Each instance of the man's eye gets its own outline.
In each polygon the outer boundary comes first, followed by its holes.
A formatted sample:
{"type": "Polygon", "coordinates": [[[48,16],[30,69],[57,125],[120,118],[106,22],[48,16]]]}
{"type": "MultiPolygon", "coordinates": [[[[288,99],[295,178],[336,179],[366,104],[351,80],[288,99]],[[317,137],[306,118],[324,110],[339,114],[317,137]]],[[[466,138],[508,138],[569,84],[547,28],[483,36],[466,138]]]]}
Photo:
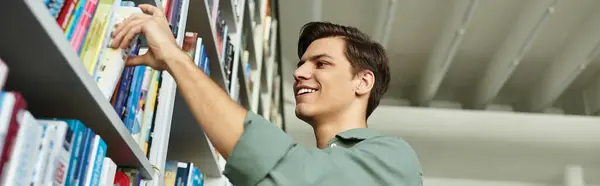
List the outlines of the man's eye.
{"type": "Polygon", "coordinates": [[[317,67],[323,67],[328,64],[325,62],[317,62],[317,67]]]}

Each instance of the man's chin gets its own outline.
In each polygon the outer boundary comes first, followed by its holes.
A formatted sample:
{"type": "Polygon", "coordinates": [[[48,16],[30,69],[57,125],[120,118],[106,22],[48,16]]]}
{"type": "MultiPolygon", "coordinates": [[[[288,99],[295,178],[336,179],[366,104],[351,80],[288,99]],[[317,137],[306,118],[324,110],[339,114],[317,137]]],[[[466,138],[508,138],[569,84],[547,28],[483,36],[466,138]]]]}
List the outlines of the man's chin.
{"type": "Polygon", "coordinates": [[[314,115],[312,112],[305,108],[302,108],[296,107],[295,113],[297,117],[298,118],[308,123],[311,121],[314,115]]]}

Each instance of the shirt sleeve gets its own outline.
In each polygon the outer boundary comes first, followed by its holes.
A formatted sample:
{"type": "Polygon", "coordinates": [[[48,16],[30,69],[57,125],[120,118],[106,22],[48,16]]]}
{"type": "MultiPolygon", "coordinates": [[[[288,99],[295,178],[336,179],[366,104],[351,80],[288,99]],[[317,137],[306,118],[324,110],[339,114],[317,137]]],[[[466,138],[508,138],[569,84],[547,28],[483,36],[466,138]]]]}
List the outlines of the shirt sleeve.
{"type": "Polygon", "coordinates": [[[365,185],[383,185],[416,186],[420,185],[420,168],[414,152],[407,143],[400,139],[389,137],[378,137],[360,142],[352,148],[328,148],[324,150],[313,148],[307,148],[294,142],[287,134],[260,116],[249,112],[244,124],[245,130],[228,158],[224,173],[234,185],[365,185]]]}

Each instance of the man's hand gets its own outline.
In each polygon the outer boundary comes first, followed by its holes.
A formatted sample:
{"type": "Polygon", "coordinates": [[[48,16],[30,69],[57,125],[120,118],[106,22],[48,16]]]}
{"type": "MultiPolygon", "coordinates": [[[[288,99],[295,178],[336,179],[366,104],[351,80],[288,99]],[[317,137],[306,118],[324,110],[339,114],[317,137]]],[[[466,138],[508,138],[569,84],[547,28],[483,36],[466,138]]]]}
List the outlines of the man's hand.
{"type": "Polygon", "coordinates": [[[162,11],[158,8],[151,5],[143,4],[138,7],[146,14],[135,14],[129,17],[121,23],[117,24],[112,34],[113,40],[110,47],[117,48],[127,48],[135,36],[140,34],[144,34],[148,42],[149,50],[146,54],[138,56],[132,56],[128,58],[126,64],[130,66],[141,65],[146,65],[158,70],[163,70],[167,69],[166,61],[173,57],[177,54],[182,52],[178,46],[167,21],[162,11]]]}

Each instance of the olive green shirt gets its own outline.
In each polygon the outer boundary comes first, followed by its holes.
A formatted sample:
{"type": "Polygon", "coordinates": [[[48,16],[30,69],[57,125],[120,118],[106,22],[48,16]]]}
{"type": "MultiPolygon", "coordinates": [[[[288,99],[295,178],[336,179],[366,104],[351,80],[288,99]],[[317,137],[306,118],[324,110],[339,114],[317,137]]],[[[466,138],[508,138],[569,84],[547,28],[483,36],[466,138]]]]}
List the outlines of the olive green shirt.
{"type": "Polygon", "coordinates": [[[337,134],[335,138],[329,141],[329,147],[324,149],[307,148],[295,142],[283,131],[260,116],[249,112],[245,120],[243,134],[235,146],[233,151],[228,158],[224,173],[235,186],[250,186],[254,185],[267,186],[275,185],[286,186],[322,185],[331,186],[376,186],[380,185],[401,186],[422,186],[422,172],[416,155],[412,148],[401,138],[386,136],[367,128],[361,128],[353,129],[337,134]]]}

